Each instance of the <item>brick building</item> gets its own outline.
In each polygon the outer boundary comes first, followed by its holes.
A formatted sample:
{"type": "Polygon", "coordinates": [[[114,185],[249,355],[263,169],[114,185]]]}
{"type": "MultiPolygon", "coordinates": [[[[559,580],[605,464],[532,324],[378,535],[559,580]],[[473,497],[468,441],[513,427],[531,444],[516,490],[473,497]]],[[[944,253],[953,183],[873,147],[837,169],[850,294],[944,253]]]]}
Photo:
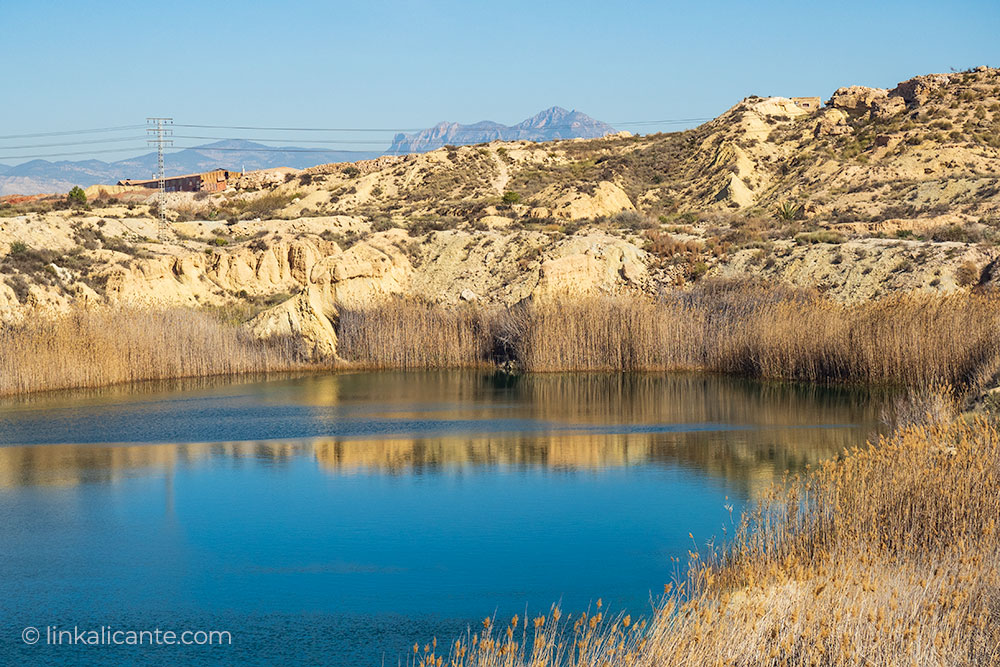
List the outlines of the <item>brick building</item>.
{"type": "MultiPolygon", "coordinates": [[[[165,178],[165,191],[170,192],[184,191],[189,192],[218,192],[226,189],[230,175],[235,173],[222,169],[218,169],[207,172],[169,177],[165,178]]],[[[155,179],[123,179],[117,183],[121,186],[134,186],[155,189],[159,188],[159,181],[155,179]]]]}

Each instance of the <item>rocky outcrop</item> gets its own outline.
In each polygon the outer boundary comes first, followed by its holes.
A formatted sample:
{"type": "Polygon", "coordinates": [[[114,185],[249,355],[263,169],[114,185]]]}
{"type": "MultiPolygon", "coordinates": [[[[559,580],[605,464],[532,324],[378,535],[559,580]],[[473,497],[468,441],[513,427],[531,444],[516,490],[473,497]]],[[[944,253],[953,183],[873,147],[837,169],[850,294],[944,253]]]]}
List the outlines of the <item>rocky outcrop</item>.
{"type": "Polygon", "coordinates": [[[910,105],[921,105],[927,102],[934,90],[948,84],[950,80],[948,75],[938,74],[915,77],[899,84],[892,92],[893,96],[900,98],[910,105]]]}
{"type": "Polygon", "coordinates": [[[836,108],[825,109],[814,129],[815,136],[836,136],[849,134],[853,132],[852,128],[847,121],[848,116],[843,110],[836,108]]]}
{"type": "Polygon", "coordinates": [[[583,187],[575,186],[560,194],[558,188],[548,188],[536,197],[540,201],[553,202],[547,210],[555,217],[572,220],[592,219],[604,216],[609,216],[626,211],[635,211],[635,207],[623,189],[616,184],[606,181],[601,181],[591,187],[583,187]]]}
{"type": "Polygon", "coordinates": [[[832,108],[841,110],[852,116],[869,116],[873,118],[883,118],[892,116],[904,110],[906,105],[902,97],[885,89],[873,88],[862,86],[848,86],[836,90],[828,103],[832,108]]]}
{"type": "Polygon", "coordinates": [[[337,352],[337,337],[333,322],[336,317],[336,310],[331,302],[324,300],[321,293],[314,289],[307,289],[280,304],[260,313],[244,325],[249,332],[256,337],[264,340],[287,339],[295,342],[305,360],[312,361],[335,361],[339,359],[337,352]]]}
{"type": "Polygon", "coordinates": [[[6,314],[14,312],[14,307],[19,306],[19,301],[13,289],[4,282],[0,282],[0,313],[6,314]]]}
{"type": "Polygon", "coordinates": [[[313,284],[333,303],[352,308],[363,307],[381,299],[404,293],[407,289],[413,268],[409,260],[392,240],[393,236],[385,235],[366,242],[358,243],[342,253],[325,257],[314,265],[310,272],[309,282],[313,284]]]}
{"type": "Polygon", "coordinates": [[[340,253],[340,248],[334,243],[315,238],[262,243],[258,246],[245,245],[230,249],[213,250],[209,253],[191,253],[133,260],[124,266],[116,265],[107,272],[106,293],[114,300],[149,305],[204,305],[225,297],[226,293],[244,293],[253,297],[297,290],[307,284],[311,269],[322,257],[340,253]]]}
{"type": "Polygon", "coordinates": [[[727,203],[735,206],[741,208],[752,206],[755,202],[755,198],[753,193],[750,189],[737,174],[734,173],[729,175],[725,185],[721,188],[716,196],[716,201],[722,203],[727,203]]]}
{"type": "Polygon", "coordinates": [[[561,249],[561,255],[542,262],[538,283],[531,295],[532,300],[542,300],[568,294],[603,294],[632,290],[642,290],[650,285],[646,253],[632,244],[612,237],[584,237],[569,244],[561,249]]]}

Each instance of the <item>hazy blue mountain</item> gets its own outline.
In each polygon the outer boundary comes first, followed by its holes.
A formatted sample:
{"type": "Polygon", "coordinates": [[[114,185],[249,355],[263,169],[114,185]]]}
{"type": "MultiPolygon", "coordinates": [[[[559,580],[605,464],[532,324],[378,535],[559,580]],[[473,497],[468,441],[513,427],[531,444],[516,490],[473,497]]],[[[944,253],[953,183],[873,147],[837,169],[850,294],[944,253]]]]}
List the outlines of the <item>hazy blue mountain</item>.
{"type": "MultiPolygon", "coordinates": [[[[377,157],[379,152],[306,149],[295,147],[274,147],[234,138],[167,154],[165,160],[165,174],[171,176],[222,168],[238,171],[285,167],[304,168],[324,163],[353,161],[377,157]]],[[[144,155],[112,162],[93,160],[53,162],[39,159],[8,167],[0,175],[0,194],[29,194],[66,191],[74,185],[113,184],[119,180],[128,178],[141,179],[153,177],[157,163],[156,152],[151,152],[144,155]]]]}
{"type": "Polygon", "coordinates": [[[611,125],[594,119],[579,111],[570,111],[556,106],[545,110],[513,126],[507,126],[491,121],[483,121],[469,125],[444,122],[415,134],[397,134],[387,154],[400,154],[426,152],[447,145],[465,145],[500,140],[518,140],[541,141],[575,138],[597,138],[616,131],[611,125]]]}
{"type": "MultiPolygon", "coordinates": [[[[169,175],[178,175],[222,168],[237,171],[245,170],[249,171],[279,167],[305,168],[319,164],[354,161],[376,157],[380,152],[307,149],[293,146],[281,147],[268,146],[244,140],[233,139],[220,141],[198,147],[167,154],[165,161],[165,172],[169,175]]],[[[149,153],[138,157],[115,162],[110,165],[119,176],[114,181],[123,178],[150,178],[156,168],[156,153],[149,153]]]]}
{"type": "Polygon", "coordinates": [[[10,165],[0,164],[0,175],[4,174],[8,170],[11,168],[10,165]]]}

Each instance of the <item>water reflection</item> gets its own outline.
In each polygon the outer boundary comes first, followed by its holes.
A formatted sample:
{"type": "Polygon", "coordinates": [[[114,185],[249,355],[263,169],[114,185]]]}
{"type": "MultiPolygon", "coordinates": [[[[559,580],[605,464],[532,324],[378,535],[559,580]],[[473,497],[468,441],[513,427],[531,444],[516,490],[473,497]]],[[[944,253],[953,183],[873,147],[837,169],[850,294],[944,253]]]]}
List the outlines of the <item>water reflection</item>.
{"type": "MultiPolygon", "coordinates": [[[[880,399],[863,393],[690,375],[554,375],[515,377],[493,373],[374,373],[230,382],[199,380],[32,397],[0,402],[0,664],[65,663],[65,647],[24,647],[19,629],[31,624],[230,628],[239,642],[222,660],[233,663],[284,664],[309,656],[343,656],[344,665],[401,664],[414,641],[457,636],[492,612],[502,617],[546,610],[556,601],[577,612],[601,597],[613,609],[642,614],[673,573],[670,557],[684,557],[694,535],[700,542],[717,536],[748,499],[785,469],[796,470],[864,441],[874,432],[880,399]]],[[[211,664],[220,654],[151,652],[114,658],[121,662],[211,664]]],[[[110,655],[77,652],[72,659],[110,655]]]]}
{"type": "Polygon", "coordinates": [[[146,387],[138,394],[98,392],[50,396],[27,404],[8,401],[0,407],[0,443],[28,435],[49,440],[116,441],[125,433],[138,442],[162,439],[159,423],[187,439],[224,440],[211,443],[13,446],[0,448],[0,487],[112,482],[140,470],[196,466],[219,459],[273,466],[296,457],[314,459],[321,470],[335,475],[378,472],[396,475],[441,473],[475,467],[531,466],[570,471],[656,464],[689,466],[724,479],[744,493],[754,494],[780,473],[827,459],[875,434],[880,396],[845,389],[762,383],[705,375],[567,374],[516,376],[488,373],[439,372],[435,373],[370,373],[283,378],[277,381],[221,384],[203,380],[146,387]],[[240,441],[228,441],[235,430],[240,441]]]}

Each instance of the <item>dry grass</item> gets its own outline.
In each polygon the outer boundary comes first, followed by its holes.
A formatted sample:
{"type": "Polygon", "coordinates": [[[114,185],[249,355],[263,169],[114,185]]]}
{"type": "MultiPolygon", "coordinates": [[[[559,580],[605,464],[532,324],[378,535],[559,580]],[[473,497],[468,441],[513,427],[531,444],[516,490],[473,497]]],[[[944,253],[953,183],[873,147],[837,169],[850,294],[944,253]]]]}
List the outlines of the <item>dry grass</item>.
{"type": "Polygon", "coordinates": [[[342,309],[339,315],[338,332],[338,352],[346,359],[368,368],[390,368],[413,369],[480,366],[487,364],[490,358],[493,342],[491,316],[470,307],[450,309],[415,300],[401,299],[363,310],[342,309]]]}
{"type": "MultiPolygon", "coordinates": [[[[846,452],[842,460],[826,462],[812,472],[775,487],[756,510],[746,516],[731,546],[716,556],[692,553],[690,574],[666,594],[650,619],[634,623],[630,617],[606,616],[599,606],[593,613],[561,618],[558,610],[521,625],[518,618],[498,629],[489,618],[478,631],[444,649],[444,663],[466,667],[624,665],[986,665],[1000,662],[1000,578],[998,574],[1000,499],[1000,436],[994,424],[982,420],[913,427],[875,445],[846,452]]],[[[441,664],[434,648],[417,646],[411,662],[417,665],[441,664]]]]}
{"type": "Polygon", "coordinates": [[[1000,297],[989,294],[905,295],[847,306],[811,293],[747,284],[715,284],[696,292],[678,292],[656,301],[633,297],[598,297],[546,302],[512,310],[476,311],[470,305],[457,310],[404,301],[341,314],[340,350],[343,357],[366,366],[404,368],[457,367],[504,363],[529,371],[594,371],[701,370],[757,377],[806,381],[925,386],[941,382],[964,392],[981,385],[1000,368],[1000,297]]]}
{"type": "Polygon", "coordinates": [[[295,361],[294,348],[290,341],[273,341],[268,344],[249,338],[236,328],[222,324],[209,314],[183,309],[155,311],[124,308],[90,309],[80,307],[59,317],[29,317],[21,324],[0,326],[0,395],[59,389],[99,386],[123,382],[282,370],[302,366],[295,361]]]}
{"type": "Polygon", "coordinates": [[[521,358],[526,370],[636,370],[691,368],[751,376],[809,381],[924,386],[938,381],[964,387],[976,385],[994,374],[1000,362],[1000,338],[995,334],[1000,320],[1000,298],[990,295],[905,295],[849,306],[818,297],[777,295],[749,288],[718,296],[673,299],[654,304],[625,299],[605,299],[540,306],[533,311],[521,358]]]}

